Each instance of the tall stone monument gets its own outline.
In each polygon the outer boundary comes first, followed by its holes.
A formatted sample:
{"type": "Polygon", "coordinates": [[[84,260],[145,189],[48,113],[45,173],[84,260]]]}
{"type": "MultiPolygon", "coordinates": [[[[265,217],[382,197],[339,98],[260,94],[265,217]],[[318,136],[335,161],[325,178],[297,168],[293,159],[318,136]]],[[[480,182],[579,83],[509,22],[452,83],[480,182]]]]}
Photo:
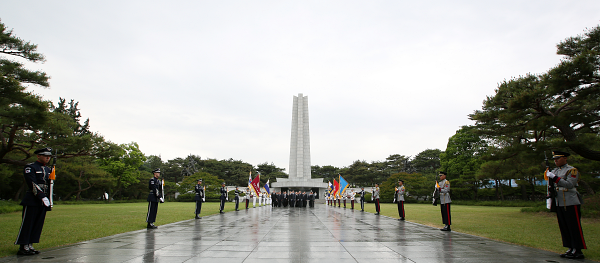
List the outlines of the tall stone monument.
{"type": "Polygon", "coordinates": [[[283,189],[307,191],[313,190],[314,191],[319,190],[319,198],[322,197],[327,185],[321,178],[315,179],[311,179],[311,167],[310,146],[309,125],[308,102],[308,98],[301,93],[293,97],[292,120],[291,140],[290,147],[289,172],[289,178],[277,178],[277,182],[272,183],[272,187],[275,190],[283,189]]]}

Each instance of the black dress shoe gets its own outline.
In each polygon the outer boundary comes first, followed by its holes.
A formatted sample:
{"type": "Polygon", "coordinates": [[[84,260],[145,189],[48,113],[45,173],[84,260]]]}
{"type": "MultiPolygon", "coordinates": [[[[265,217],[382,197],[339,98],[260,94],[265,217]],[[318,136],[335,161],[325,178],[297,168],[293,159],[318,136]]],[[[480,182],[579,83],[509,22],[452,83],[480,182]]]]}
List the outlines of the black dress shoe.
{"type": "Polygon", "coordinates": [[[159,227],[156,226],[152,223],[148,223],[147,228],[150,229],[155,229],[159,227]]]}
{"type": "Polygon", "coordinates": [[[449,224],[448,226],[447,224],[444,228],[440,229],[442,231],[451,231],[449,224]]]}
{"type": "Polygon", "coordinates": [[[567,254],[568,255],[569,255],[571,254],[573,249],[570,249],[568,250],[564,253],[559,255],[561,258],[565,258],[567,254]]]}
{"type": "Polygon", "coordinates": [[[585,258],[583,253],[579,251],[576,252],[572,253],[570,253],[565,255],[565,258],[572,259],[583,259],[585,258]]]}
{"type": "Polygon", "coordinates": [[[35,255],[35,253],[29,249],[30,248],[26,245],[21,245],[20,249],[18,250],[17,255],[23,255],[27,256],[31,255],[35,255]]]}
{"type": "Polygon", "coordinates": [[[197,215],[196,214],[195,219],[199,219],[201,218],[197,215]]]}
{"type": "Polygon", "coordinates": [[[32,244],[29,244],[29,250],[33,252],[35,254],[40,254],[40,251],[37,250],[33,248],[32,244]]]}
{"type": "Polygon", "coordinates": [[[405,219],[406,218],[402,217],[398,220],[404,221],[405,219]]]}
{"type": "Polygon", "coordinates": [[[374,215],[379,215],[381,213],[378,212],[374,215]]]}

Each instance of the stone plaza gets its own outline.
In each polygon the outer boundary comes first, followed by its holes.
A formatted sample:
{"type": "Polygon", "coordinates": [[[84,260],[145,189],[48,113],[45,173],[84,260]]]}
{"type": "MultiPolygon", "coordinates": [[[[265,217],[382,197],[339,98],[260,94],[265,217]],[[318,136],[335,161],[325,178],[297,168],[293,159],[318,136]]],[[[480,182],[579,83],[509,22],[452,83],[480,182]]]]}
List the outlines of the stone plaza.
{"type": "Polygon", "coordinates": [[[189,263],[210,262],[231,263],[242,262],[248,263],[295,262],[375,262],[379,263],[398,262],[432,263],[437,262],[529,262],[593,262],[588,260],[576,260],[562,259],[556,253],[515,245],[455,232],[443,232],[436,228],[356,210],[333,207],[317,203],[314,208],[272,208],[268,206],[207,216],[197,220],[192,219],[161,226],[157,229],[135,231],[78,243],[70,246],[47,250],[36,256],[12,256],[0,259],[0,262],[129,262],[184,262],[189,263]]]}

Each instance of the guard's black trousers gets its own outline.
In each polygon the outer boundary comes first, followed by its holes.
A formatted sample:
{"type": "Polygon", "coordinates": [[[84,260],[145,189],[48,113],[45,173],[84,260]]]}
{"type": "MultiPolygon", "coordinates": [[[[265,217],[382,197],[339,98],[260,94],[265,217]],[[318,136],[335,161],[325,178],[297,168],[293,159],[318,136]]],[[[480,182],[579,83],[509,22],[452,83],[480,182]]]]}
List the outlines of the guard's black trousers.
{"type": "Polygon", "coordinates": [[[22,223],[15,244],[19,245],[23,245],[35,243],[39,243],[39,241],[45,219],[46,211],[46,207],[42,206],[23,206],[22,217],[22,223]]]}
{"type": "Polygon", "coordinates": [[[398,203],[398,208],[399,216],[400,218],[404,218],[405,217],[404,202],[405,201],[397,201],[398,203]]]}
{"type": "Polygon", "coordinates": [[[237,195],[234,199],[235,203],[235,210],[238,210],[239,206],[239,198],[237,195]]]}
{"type": "Polygon", "coordinates": [[[572,206],[562,207],[557,207],[557,217],[560,230],[564,247],[579,249],[587,249],[582,230],[580,220],[581,216],[580,205],[576,205],[572,206]]]}
{"type": "Polygon", "coordinates": [[[156,219],[158,204],[158,202],[149,202],[148,209],[147,217],[146,222],[149,223],[154,223],[156,219]]]}
{"type": "Polygon", "coordinates": [[[225,201],[226,200],[222,199],[220,201],[220,211],[223,211],[224,209],[225,201]]]}
{"type": "Polygon", "coordinates": [[[246,197],[246,201],[245,204],[246,202],[245,209],[248,209],[249,203],[249,199],[250,198],[246,197]]]}
{"type": "Polygon", "coordinates": [[[380,213],[380,205],[378,197],[376,200],[375,198],[375,204],[376,212],[379,213],[380,213]]]}
{"type": "Polygon", "coordinates": [[[202,201],[200,200],[199,202],[197,199],[196,203],[196,207],[195,214],[198,215],[201,213],[202,205],[202,201]]]}
{"type": "Polygon", "coordinates": [[[451,225],[451,210],[450,203],[446,203],[448,204],[441,204],[441,210],[442,220],[444,225],[451,225]]]}
{"type": "Polygon", "coordinates": [[[362,211],[364,211],[364,200],[360,200],[361,208],[362,211]]]}

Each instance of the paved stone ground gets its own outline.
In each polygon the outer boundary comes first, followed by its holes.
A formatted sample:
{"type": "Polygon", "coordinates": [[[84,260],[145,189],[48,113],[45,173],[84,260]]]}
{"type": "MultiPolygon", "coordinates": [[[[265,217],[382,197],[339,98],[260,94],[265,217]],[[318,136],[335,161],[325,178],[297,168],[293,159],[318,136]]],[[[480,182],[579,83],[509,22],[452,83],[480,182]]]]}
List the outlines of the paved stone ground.
{"type": "Polygon", "coordinates": [[[206,216],[198,220],[189,220],[161,226],[154,230],[141,230],[88,241],[62,248],[44,251],[36,256],[12,256],[0,260],[0,262],[150,262],[182,262],[191,263],[210,262],[226,263],[231,262],[260,263],[283,262],[375,262],[379,263],[394,262],[414,262],[418,263],[445,262],[592,262],[585,260],[574,260],[562,259],[555,253],[514,245],[454,232],[442,232],[435,228],[355,210],[331,207],[321,204],[313,208],[280,208],[262,207],[216,215],[206,216]]]}

